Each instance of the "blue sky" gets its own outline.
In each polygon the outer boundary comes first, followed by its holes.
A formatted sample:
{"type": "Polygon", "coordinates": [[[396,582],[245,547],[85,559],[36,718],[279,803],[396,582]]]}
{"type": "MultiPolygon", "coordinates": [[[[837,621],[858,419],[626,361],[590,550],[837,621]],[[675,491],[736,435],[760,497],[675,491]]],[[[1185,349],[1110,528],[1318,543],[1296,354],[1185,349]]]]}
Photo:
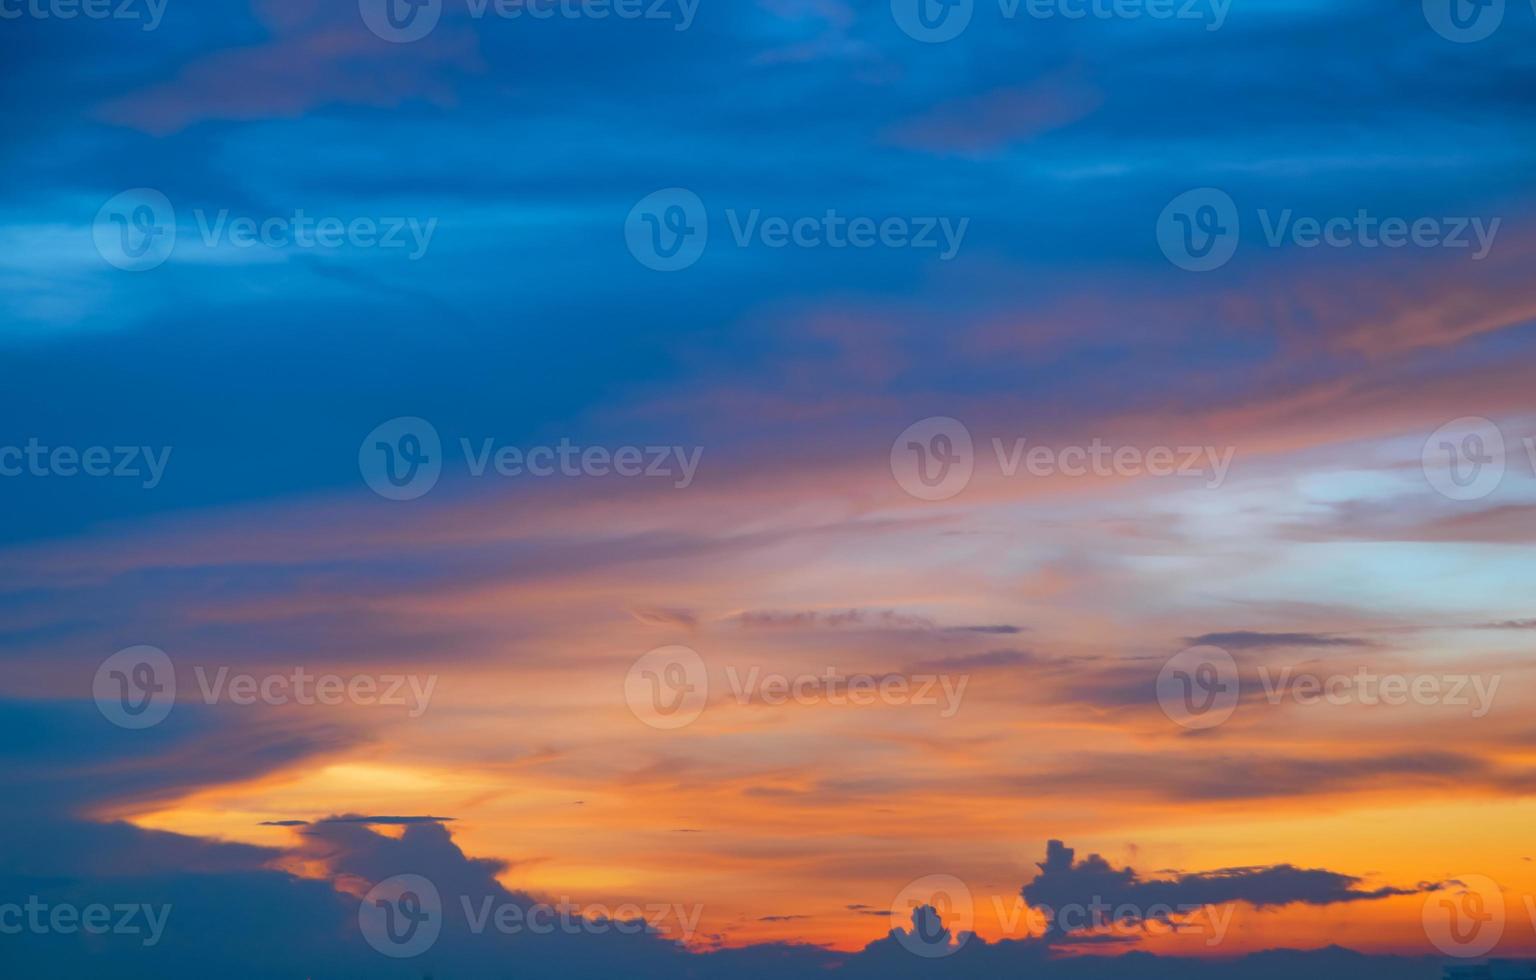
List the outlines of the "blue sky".
{"type": "MultiPolygon", "coordinates": [[[[527,955],[533,965],[586,955],[596,976],[633,954],[659,974],[778,976],[822,964],[847,976],[1059,970],[1062,977],[1130,976],[1113,956],[1071,963],[984,920],[982,954],[894,966],[887,921],[857,914],[931,871],[1025,898],[1049,841],[1065,839],[1118,875],[1178,892],[1235,869],[1314,873],[1344,890],[1238,894],[1240,977],[1293,969],[1286,945],[1318,976],[1438,976],[1419,907],[1473,871],[1499,879],[1513,911],[1536,886],[1518,827],[1528,816],[1529,549],[1536,503],[1536,404],[1532,401],[1536,4],[1508,0],[1455,29],[1449,0],[1187,3],[1191,17],[1065,16],[1083,4],[975,0],[964,32],[941,43],[908,34],[909,0],[646,0],[658,17],[479,15],[467,0],[442,0],[432,32],[398,44],[368,28],[372,0],[127,0],[121,17],[58,17],[63,0],[0,1],[0,96],[7,107],[0,200],[0,470],[28,445],[163,467],[154,479],[78,475],[79,462],[0,476],[0,606],[10,615],[0,707],[25,830],[0,851],[0,893],[170,895],[257,975],[392,975],[350,926],[360,881],[423,872],[483,893],[701,901],[709,939],[527,955]],[[1235,660],[1246,684],[1271,667],[1410,670],[1471,670],[1502,677],[1507,705],[1474,728],[1444,715],[1254,713],[1199,739],[1169,729],[1156,707],[1156,665],[1194,637],[1250,636],[1235,660]],[[924,664],[970,665],[975,703],[955,724],[824,710],[784,716],[754,702],[671,737],[636,728],[617,693],[641,652],[680,643],[699,648],[716,684],[725,665],[898,674],[924,664]],[[192,666],[268,672],[292,667],[442,675],[442,700],[417,728],[374,714],[187,704],[192,666]],[[1018,439],[1044,446],[1192,447],[1231,459],[1217,480],[1018,478],[992,449],[1018,439]],[[560,445],[698,451],[697,479],[475,477],[474,449],[560,445]],[[182,687],[167,725],[141,733],[111,729],[87,695],[103,657],[141,643],[168,649],[182,687]],[[370,434],[395,419],[422,420],[441,443],[441,480],[418,500],[381,500],[370,434]],[[902,477],[900,433],[959,419],[976,472],[956,496],[925,499],[902,477]],[[695,262],[657,272],[634,235],[657,191],[708,232],[695,262]],[[1429,459],[1444,448],[1479,456],[1492,430],[1501,480],[1458,498],[1429,459]],[[198,904],[209,891],[314,911],[279,952],[236,897],[218,916],[198,904]],[[1181,266],[1178,216],[1201,228],[1214,216],[1231,251],[1207,272],[1181,266]],[[173,248],[138,270],[122,248],[143,204],[173,248]],[[902,244],[833,247],[822,220],[900,228],[902,244]],[[403,836],[330,816],[432,814],[403,836]],[[298,215],[350,230],[332,245],[294,238],[298,215]],[[811,227],[819,245],[774,242],[772,220],[811,227]],[[1442,846],[1436,835],[1475,818],[1478,847],[1442,846]],[[1424,232],[1393,249],[1371,243],[1392,220],[1424,232]],[[1311,220],[1345,237],[1309,246],[1311,220]]],[[[196,938],[114,959],[31,934],[14,945],[29,968],[63,955],[65,975],[192,976],[207,948],[196,938]]],[[[1209,950],[1142,943],[1134,975],[1191,974],[1209,950]]],[[[441,975],[492,975],[505,949],[439,948],[441,975]]],[[[1524,925],[1501,951],[1536,951],[1524,925]]]]}

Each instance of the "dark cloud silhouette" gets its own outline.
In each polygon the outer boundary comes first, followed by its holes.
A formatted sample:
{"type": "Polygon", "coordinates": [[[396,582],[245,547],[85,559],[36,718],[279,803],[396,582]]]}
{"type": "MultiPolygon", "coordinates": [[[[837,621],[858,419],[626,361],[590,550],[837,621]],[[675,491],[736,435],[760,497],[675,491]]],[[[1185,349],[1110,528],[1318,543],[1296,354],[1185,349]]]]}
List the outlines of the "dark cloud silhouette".
{"type": "Polygon", "coordinates": [[[1536,617],[1526,619],[1516,619],[1486,624],[1480,628],[1489,629],[1512,630],[1536,630],[1536,617]]]}
{"type": "Polygon", "coordinates": [[[967,670],[1025,665],[1041,662],[1035,653],[1029,651],[1001,649],[978,653],[925,660],[912,664],[911,671],[940,671],[967,670]]]}
{"type": "Polygon", "coordinates": [[[1369,642],[1362,639],[1332,634],[1301,632],[1278,632],[1233,631],[1229,632],[1217,632],[1186,638],[1191,645],[1209,645],[1238,650],[1286,647],[1319,648],[1369,646],[1369,642]]]}
{"type": "Polygon", "coordinates": [[[944,632],[974,633],[994,635],[1018,635],[1026,630],[1022,627],[1011,625],[981,625],[977,626],[946,627],[944,632]]]}
{"type": "Polygon", "coordinates": [[[371,815],[367,816],[355,815],[345,815],[327,817],[317,821],[292,820],[266,821],[261,822],[261,826],[296,827],[330,823],[345,823],[369,825],[406,825],[424,823],[445,823],[454,821],[454,817],[371,815]]]}
{"type": "Polygon", "coordinates": [[[1205,872],[1177,874],[1168,878],[1144,879],[1133,868],[1116,868],[1096,853],[1075,862],[1075,852],[1061,841],[1051,840],[1038,876],[1020,891],[1030,906],[1056,911],[1107,908],[1097,919],[1080,915],[1052,918],[1053,936],[1120,922],[1132,926],[1154,921],[1174,924],[1201,907],[1240,903],[1261,909],[1295,904],[1322,905],[1369,901],[1430,890],[1438,886],[1361,888],[1360,878],[1322,869],[1303,869],[1288,864],[1256,867],[1228,868],[1205,872]]]}

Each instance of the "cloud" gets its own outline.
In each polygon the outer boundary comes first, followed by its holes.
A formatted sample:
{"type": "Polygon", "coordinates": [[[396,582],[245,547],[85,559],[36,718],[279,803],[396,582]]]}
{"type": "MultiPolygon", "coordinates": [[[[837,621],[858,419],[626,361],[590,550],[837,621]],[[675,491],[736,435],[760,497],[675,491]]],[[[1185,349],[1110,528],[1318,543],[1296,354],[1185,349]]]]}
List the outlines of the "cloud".
{"type": "Polygon", "coordinates": [[[1058,73],[1025,85],[1004,87],[977,95],[969,95],[934,107],[918,117],[891,127],[886,139],[898,146],[944,154],[980,155],[995,152],[1013,144],[1026,142],[1084,119],[1103,104],[1103,95],[1093,86],[1084,82],[1076,73],[1058,73]]]}
{"type": "Polygon", "coordinates": [[[936,628],[932,621],[924,617],[910,615],[891,610],[848,609],[843,611],[754,611],[737,614],[734,619],[742,629],[868,629],[931,630],[936,628]]]}
{"type": "Polygon", "coordinates": [[[973,654],[959,655],[922,661],[912,664],[910,671],[946,671],[978,669],[1027,665],[1042,662],[1034,652],[1008,649],[999,649],[973,654]]]}
{"type": "Polygon", "coordinates": [[[429,823],[444,823],[453,822],[455,818],[431,816],[392,816],[388,815],[370,816],[346,815],[328,817],[315,821],[292,820],[262,821],[261,826],[295,827],[300,826],[311,826],[321,824],[352,824],[394,826],[429,823]]]}
{"type": "Polygon", "coordinates": [[[674,627],[691,630],[698,626],[698,617],[690,611],[678,609],[646,608],[632,610],[631,613],[637,621],[645,625],[654,626],[674,627]]]}
{"type": "MultiPolygon", "coordinates": [[[[1178,874],[1171,878],[1143,879],[1133,868],[1115,868],[1096,853],[1076,862],[1074,850],[1053,839],[1039,873],[1020,893],[1033,908],[1056,910],[1053,928],[1059,937],[1067,928],[1062,923],[1075,921],[1059,914],[1066,909],[1089,909],[1102,906],[1115,910],[1116,920],[1132,926],[1156,920],[1172,923],[1206,906],[1241,903],[1260,909],[1299,904],[1321,906],[1374,900],[1419,893],[1435,886],[1360,888],[1361,878],[1322,869],[1301,869],[1288,864],[1178,874]]],[[[1092,928],[1086,921],[1080,928],[1092,928]]]]}
{"type": "Polygon", "coordinates": [[[1536,629],[1536,619],[1516,619],[1486,624],[1479,628],[1489,629],[1512,630],[1531,630],[1536,629]]]}
{"type": "Polygon", "coordinates": [[[1370,645],[1368,641],[1355,638],[1328,634],[1297,632],[1284,632],[1274,633],[1251,631],[1232,631],[1211,633],[1188,638],[1187,642],[1193,645],[1208,645],[1241,650],[1283,647],[1354,647],[1370,645]]]}

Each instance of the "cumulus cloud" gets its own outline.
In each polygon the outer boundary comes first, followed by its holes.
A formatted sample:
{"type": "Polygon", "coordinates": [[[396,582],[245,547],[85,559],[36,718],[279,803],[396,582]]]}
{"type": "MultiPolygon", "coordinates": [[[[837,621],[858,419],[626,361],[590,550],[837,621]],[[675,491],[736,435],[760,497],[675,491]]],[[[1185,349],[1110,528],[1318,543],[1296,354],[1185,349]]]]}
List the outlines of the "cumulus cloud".
{"type": "MultiPolygon", "coordinates": [[[[1155,921],[1174,923],[1205,907],[1241,903],[1259,909],[1299,904],[1318,906],[1374,900],[1418,893],[1435,886],[1361,888],[1362,878],[1323,869],[1306,869],[1287,864],[1220,869],[1206,872],[1182,873],[1163,878],[1144,878],[1131,867],[1117,868],[1096,853],[1075,861],[1075,850],[1053,839],[1036,878],[1022,888],[1021,895],[1033,907],[1053,910],[1107,908],[1115,920],[1134,925],[1155,921]]],[[[1052,920],[1055,936],[1109,922],[1107,918],[1096,920],[1079,916],[1072,920],[1081,925],[1063,925],[1065,917],[1052,920]]]]}

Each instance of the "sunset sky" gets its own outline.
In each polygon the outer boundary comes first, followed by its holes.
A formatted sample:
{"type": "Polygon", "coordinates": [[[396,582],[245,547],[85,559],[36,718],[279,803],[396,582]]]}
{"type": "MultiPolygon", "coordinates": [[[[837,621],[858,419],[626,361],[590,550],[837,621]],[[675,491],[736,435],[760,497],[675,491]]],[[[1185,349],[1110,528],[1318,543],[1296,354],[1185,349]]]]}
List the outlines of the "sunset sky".
{"type": "Polygon", "coordinates": [[[0,191],[0,495],[0,732],[8,833],[0,843],[0,958],[24,976],[195,977],[215,955],[259,977],[590,976],[957,975],[1057,976],[1054,964],[1094,956],[1091,977],[1160,978],[1159,964],[1246,957],[1222,976],[1261,978],[1264,950],[1317,951],[1312,976],[1437,978],[1455,960],[1536,955],[1536,3],[1510,0],[1486,35],[1437,0],[1204,0],[1182,16],[1062,15],[1085,2],[961,3],[967,26],[946,40],[902,0],[645,0],[636,16],[596,16],[591,4],[426,2],[422,37],[396,36],[380,0],[131,0],[120,17],[57,17],[59,0],[0,3],[5,185],[0,191]],[[671,909],[658,937],[564,936],[508,947],[454,929],[460,898],[671,909]],[[436,882],[451,932],[417,957],[379,955],[357,909],[397,874],[436,882]],[[167,903],[164,942],[7,927],[6,905],[167,903]],[[967,917],[919,884],[935,875],[964,884],[975,945],[929,959],[894,948],[892,907],[967,917]],[[1026,910],[1116,894],[1141,909],[1137,929],[1031,934],[1026,910]],[[1434,917],[1497,906],[1504,921],[1491,948],[1446,940],[1434,917]],[[288,686],[298,670],[400,695],[301,704],[288,686]],[[176,694],[125,720],[129,689],[170,665],[176,694]],[[1173,691],[1187,683],[1228,698],[1223,717],[1181,717],[1173,691]],[[1172,899],[1224,915],[1218,939],[1193,911],[1164,922],[1146,904],[1172,899]],[[304,219],[344,228],[338,242],[304,241],[304,219]],[[1192,243],[1220,226],[1213,268],[1192,243]],[[851,704],[850,677],[884,693],[851,704]]]}

